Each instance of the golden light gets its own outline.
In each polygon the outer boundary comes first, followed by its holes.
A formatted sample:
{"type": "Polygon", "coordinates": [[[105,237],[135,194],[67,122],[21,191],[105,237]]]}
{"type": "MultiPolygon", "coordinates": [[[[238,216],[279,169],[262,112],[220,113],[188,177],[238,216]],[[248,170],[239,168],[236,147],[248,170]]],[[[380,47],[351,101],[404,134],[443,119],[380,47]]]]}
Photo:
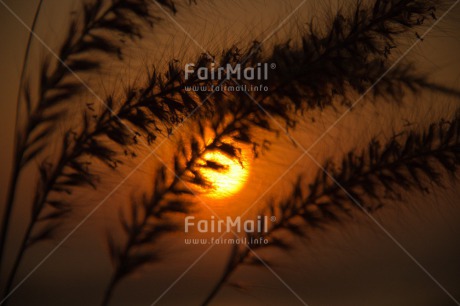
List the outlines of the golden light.
{"type": "Polygon", "coordinates": [[[241,163],[237,160],[232,159],[220,152],[209,152],[204,155],[204,159],[218,163],[226,167],[226,168],[218,171],[213,169],[203,168],[200,171],[203,177],[212,184],[212,186],[206,195],[212,198],[219,199],[228,197],[238,192],[243,187],[247,180],[249,173],[247,159],[246,161],[243,157],[241,163]]]}

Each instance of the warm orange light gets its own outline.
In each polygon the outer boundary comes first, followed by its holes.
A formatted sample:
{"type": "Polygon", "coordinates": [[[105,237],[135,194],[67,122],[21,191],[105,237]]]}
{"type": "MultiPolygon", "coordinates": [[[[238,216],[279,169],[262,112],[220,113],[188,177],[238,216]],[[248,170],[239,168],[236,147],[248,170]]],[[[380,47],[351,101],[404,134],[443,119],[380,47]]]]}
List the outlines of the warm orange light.
{"type": "Polygon", "coordinates": [[[219,152],[209,152],[204,155],[204,159],[216,162],[222,165],[226,166],[226,168],[218,171],[212,169],[204,168],[200,171],[204,178],[212,184],[212,187],[206,195],[212,198],[219,199],[228,197],[238,192],[244,185],[247,180],[249,174],[247,161],[243,158],[242,164],[237,160],[232,159],[219,152]]]}

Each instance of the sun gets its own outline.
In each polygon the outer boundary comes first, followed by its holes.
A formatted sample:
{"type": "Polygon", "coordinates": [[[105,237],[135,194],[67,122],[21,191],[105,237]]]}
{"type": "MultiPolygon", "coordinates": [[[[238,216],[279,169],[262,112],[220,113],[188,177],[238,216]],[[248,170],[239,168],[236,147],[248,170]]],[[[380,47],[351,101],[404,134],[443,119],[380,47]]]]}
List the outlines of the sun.
{"type": "Polygon", "coordinates": [[[204,159],[218,163],[226,167],[224,169],[217,171],[217,170],[206,168],[202,168],[200,171],[203,177],[213,185],[206,194],[209,198],[220,199],[225,198],[235,194],[243,187],[247,180],[249,172],[247,160],[242,157],[241,164],[239,160],[232,159],[220,152],[209,152],[204,155],[204,159]]]}

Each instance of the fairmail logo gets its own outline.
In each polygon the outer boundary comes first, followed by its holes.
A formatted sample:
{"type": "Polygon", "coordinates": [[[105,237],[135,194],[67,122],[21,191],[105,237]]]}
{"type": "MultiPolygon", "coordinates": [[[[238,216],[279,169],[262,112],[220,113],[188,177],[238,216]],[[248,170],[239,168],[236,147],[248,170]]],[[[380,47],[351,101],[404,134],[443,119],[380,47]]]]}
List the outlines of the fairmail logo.
{"type": "Polygon", "coordinates": [[[187,80],[193,76],[195,76],[200,80],[231,80],[229,79],[238,80],[268,80],[269,71],[276,68],[276,64],[261,63],[257,63],[255,67],[244,67],[239,63],[232,66],[229,62],[224,66],[216,67],[215,63],[211,63],[209,67],[203,66],[195,69],[195,64],[191,63],[185,65],[185,79],[187,80]]]}
{"type": "Polygon", "coordinates": [[[250,220],[243,220],[239,216],[234,218],[227,216],[226,218],[216,219],[213,215],[210,220],[198,220],[193,216],[189,216],[185,218],[184,223],[184,229],[186,233],[195,230],[201,233],[215,233],[232,232],[243,233],[241,232],[250,233],[268,233],[268,227],[269,222],[273,222],[277,219],[274,216],[270,217],[266,216],[262,216],[258,215],[256,219],[250,220]]]}

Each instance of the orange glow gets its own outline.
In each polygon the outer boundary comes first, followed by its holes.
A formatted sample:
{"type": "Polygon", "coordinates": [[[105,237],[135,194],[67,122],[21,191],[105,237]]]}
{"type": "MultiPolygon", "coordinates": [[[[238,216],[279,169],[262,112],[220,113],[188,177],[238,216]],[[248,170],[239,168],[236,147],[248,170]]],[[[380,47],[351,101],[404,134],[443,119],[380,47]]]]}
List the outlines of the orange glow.
{"type": "Polygon", "coordinates": [[[247,162],[243,157],[242,164],[237,160],[232,159],[219,152],[209,152],[204,155],[204,159],[216,162],[226,167],[227,168],[219,171],[211,169],[204,168],[200,170],[203,177],[211,183],[212,187],[206,195],[211,198],[220,199],[228,197],[235,194],[243,187],[247,180],[249,172],[247,162]]]}

